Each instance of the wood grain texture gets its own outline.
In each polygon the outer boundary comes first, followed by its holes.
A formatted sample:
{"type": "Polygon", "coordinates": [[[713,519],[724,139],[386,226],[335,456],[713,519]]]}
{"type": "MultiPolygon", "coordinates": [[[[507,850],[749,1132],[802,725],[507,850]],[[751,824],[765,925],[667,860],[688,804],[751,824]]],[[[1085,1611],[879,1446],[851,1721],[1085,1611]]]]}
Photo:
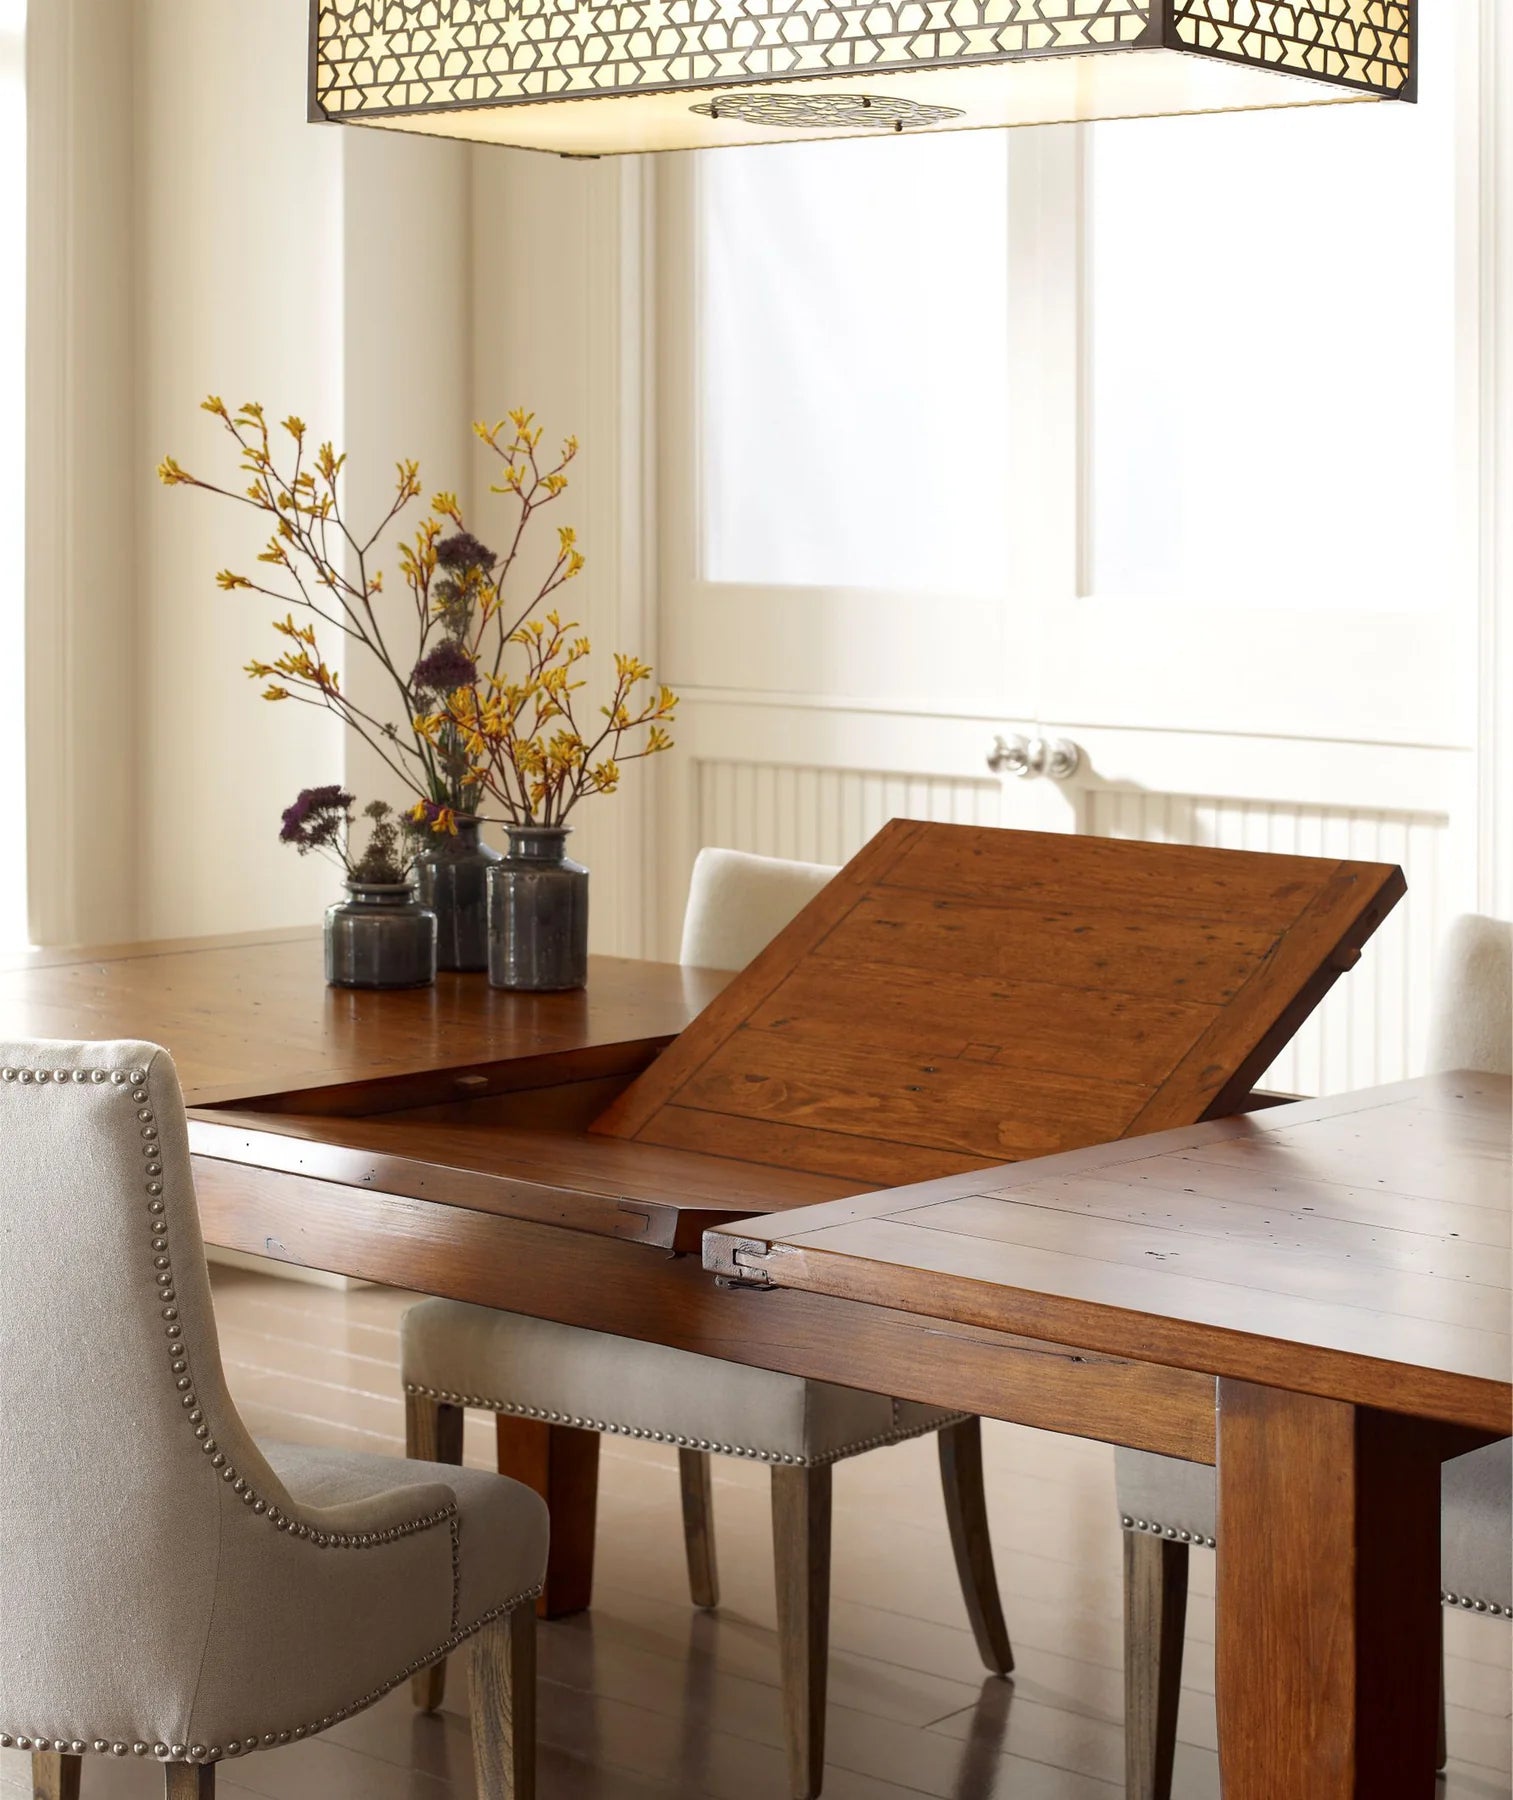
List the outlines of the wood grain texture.
{"type": "Polygon", "coordinates": [[[216,1765],[210,1764],[166,1763],[164,1767],[164,1784],[165,1800],[214,1800],[216,1785],[216,1765]]]}
{"type": "Polygon", "coordinates": [[[31,1783],[34,1800],[79,1800],[82,1770],[82,1756],[49,1751],[31,1753],[31,1783]]]}
{"type": "Polygon", "coordinates": [[[595,1123],[595,1132],[884,1186],[958,1173],[977,1165],[1036,1157],[1232,1110],[1404,891],[1396,867],[893,820],[595,1123]]]}
{"type": "Polygon", "coordinates": [[[454,1298],[846,1385],[864,1384],[894,1395],[1107,1439],[1207,1463],[1214,1458],[1212,1379],[1039,1340],[965,1327],[945,1329],[900,1311],[833,1303],[800,1293],[728,1291],[715,1286],[693,1257],[661,1255],[637,1244],[449,1205],[201,1158],[196,1167],[197,1197],[208,1242],[265,1255],[270,1240],[288,1260],[393,1287],[454,1298]]]}
{"type": "Polygon", "coordinates": [[[501,1124],[493,1117],[495,1101],[484,1099],[381,1116],[332,1118],[236,1109],[197,1112],[190,1118],[190,1149],[200,1158],[239,1163],[251,1170],[283,1171],[393,1194],[410,1195],[683,1251],[696,1251],[708,1226],[759,1211],[806,1205],[857,1190],[857,1182],[798,1172],[759,1170],[732,1158],[629,1143],[576,1131],[501,1124]]]}
{"type": "Polygon", "coordinates": [[[794,1800],[812,1800],[823,1783],[828,1671],[832,1514],[832,1468],[829,1464],[811,1467],[772,1467],[772,1506],[780,1669],[790,1791],[794,1800]]]}
{"type": "Polygon", "coordinates": [[[1127,1800],[1171,1800],[1181,1682],[1189,1566],[1189,1544],[1136,1530],[1123,1531],[1124,1584],[1124,1721],[1127,1800]]]}
{"type": "Polygon", "coordinates": [[[600,1443],[600,1433],[500,1413],[495,1418],[498,1472],[531,1487],[546,1503],[551,1522],[546,1579],[535,1609],[540,1618],[559,1618],[589,1609],[592,1599],[600,1443]]]}
{"type": "Polygon", "coordinates": [[[492,1083],[498,1064],[517,1064],[513,1079],[533,1086],[564,1078],[545,1062],[571,1052],[581,1071],[630,1073],[677,1035],[729,978],[722,973],[594,957],[587,988],[576,993],[532,995],[495,991],[480,977],[443,972],[431,988],[401,992],[338,990],[325,987],[318,931],[140,946],[29,953],[0,958],[0,1037],[139,1038],[165,1045],[174,1055],[189,1103],[277,1098],[291,1093],[323,1096],[314,1110],[373,1109],[461,1097],[455,1083],[473,1076],[492,1083]]]}
{"type": "Polygon", "coordinates": [[[1433,1427],[1421,1421],[1239,1382],[1220,1382],[1216,1683],[1222,1780],[1226,1800],[1381,1800],[1427,1800],[1434,1792],[1437,1736],[1440,1484],[1433,1427]]]}
{"type": "Polygon", "coordinates": [[[974,1417],[943,1428],[936,1435],[945,1509],[957,1575],[977,1649],[985,1667],[993,1674],[1008,1675],[1014,1668],[1012,1648],[1001,1605],[985,1497],[980,1419],[974,1417]]]}
{"type": "Polygon", "coordinates": [[[469,1701],[473,1753],[478,1800],[532,1800],[535,1792],[537,1649],[535,1612],[526,1604],[485,1626],[470,1640],[469,1701]]]}
{"type": "Polygon", "coordinates": [[[1510,1081],[1505,1077],[1453,1074],[1291,1106],[871,1196],[715,1230],[707,1240],[707,1259],[756,1280],[1162,1363],[1449,1421],[1503,1435],[1510,1429],[1510,1269],[1506,1243],[1510,1201],[1510,1081]],[[1440,1228],[1457,1219],[1478,1234],[1466,1245],[1449,1230],[1402,1231],[1415,1210],[1440,1228]]]}
{"type": "Polygon", "coordinates": [[[719,1588],[713,1501],[713,1489],[710,1453],[680,1446],[678,1453],[680,1499],[690,1594],[693,1605],[702,1609],[715,1609],[719,1603],[719,1588]]]}

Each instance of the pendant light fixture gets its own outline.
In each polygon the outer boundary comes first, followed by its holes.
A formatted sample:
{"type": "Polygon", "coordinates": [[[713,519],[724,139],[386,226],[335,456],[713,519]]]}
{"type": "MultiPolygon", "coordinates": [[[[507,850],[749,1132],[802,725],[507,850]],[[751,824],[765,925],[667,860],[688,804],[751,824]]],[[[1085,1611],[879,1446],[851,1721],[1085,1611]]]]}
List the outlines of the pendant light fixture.
{"type": "Polygon", "coordinates": [[[886,136],[969,128],[1415,98],[1414,17],[1418,0],[311,0],[311,118],[579,155],[694,148],[844,136],[886,136]]]}

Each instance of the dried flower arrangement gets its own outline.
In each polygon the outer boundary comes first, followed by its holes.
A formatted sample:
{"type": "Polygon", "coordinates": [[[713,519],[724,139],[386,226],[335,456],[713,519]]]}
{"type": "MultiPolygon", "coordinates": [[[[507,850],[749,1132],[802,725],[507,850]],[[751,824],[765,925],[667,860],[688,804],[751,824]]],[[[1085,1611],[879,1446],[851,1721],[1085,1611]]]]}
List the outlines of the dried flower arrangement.
{"type": "Polygon", "coordinates": [[[400,886],[407,881],[417,845],[417,828],[382,799],[369,802],[363,809],[363,816],[371,822],[363,851],[357,855],[352,837],[354,796],[333,784],[303,790],[283,813],[279,841],[293,845],[301,856],[313,851],[323,853],[339,864],[350,884],[365,886],[400,886]]]}
{"type": "Polygon", "coordinates": [[[544,430],[519,409],[497,424],[475,423],[475,433],[503,465],[489,491],[514,501],[515,517],[506,552],[499,557],[468,530],[454,493],[438,492],[413,538],[400,541],[397,558],[417,633],[415,656],[396,654],[384,632],[384,571],[375,564],[379,540],[422,491],[417,463],[398,463],[392,501],[371,532],[355,530],[342,512],[340,485],[346,458],[325,441],[308,457],[305,422],[291,415],[276,440],[260,404],[248,403],[233,413],[218,396],[201,403],[233,438],[249,485],[240,492],[200,478],[166,456],[157,471],[165,485],[196,487],[250,506],[272,520],[272,534],[258,560],[282,571],[289,585],[278,589],[226,568],[216,578],[223,591],[255,591],[290,609],[273,626],[286,645],[274,661],[247,664],[269,701],[297,700],[333,712],[376,751],[414,800],[411,817],[434,832],[455,833],[458,813],[477,815],[491,801],[507,823],[559,825],[584,797],[616,789],[622,763],[666,750],[677,698],[664,686],[651,689],[652,669],[634,657],[616,655],[616,684],[595,725],[580,724],[582,680],[572,675],[591,647],[553,608],[534,616],[585,564],[572,527],[561,527],[552,567],[522,606],[505,598],[531,519],[565,492],[578,443],[568,437],[554,463],[544,468],[539,453],[544,430]],[[392,683],[404,724],[376,716],[355,702],[321,652],[322,626],[376,657],[392,683]]]}

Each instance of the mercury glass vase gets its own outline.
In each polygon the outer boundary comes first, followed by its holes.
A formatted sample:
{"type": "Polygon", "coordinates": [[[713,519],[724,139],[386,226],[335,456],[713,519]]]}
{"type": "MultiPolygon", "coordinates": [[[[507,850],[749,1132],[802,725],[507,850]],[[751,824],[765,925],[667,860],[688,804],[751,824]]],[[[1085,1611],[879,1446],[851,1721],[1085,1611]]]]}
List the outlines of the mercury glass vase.
{"type": "Polygon", "coordinates": [[[480,841],[480,819],[458,816],[456,836],[435,833],[415,858],[416,897],[437,915],[437,967],[444,970],[481,971],[488,967],[487,870],[500,860],[500,854],[480,841]]]}
{"type": "Polygon", "coordinates": [[[346,883],[348,898],[329,907],[325,916],[325,963],[327,983],[338,987],[376,989],[421,987],[434,983],[437,964],[437,915],[419,902],[410,884],[375,884],[350,881],[346,883]]]}
{"type": "Polygon", "coordinates": [[[546,991],[580,988],[586,984],[588,947],[588,870],[566,857],[565,842],[569,826],[508,826],[506,856],[488,868],[489,981],[494,987],[513,990],[546,991]]]}

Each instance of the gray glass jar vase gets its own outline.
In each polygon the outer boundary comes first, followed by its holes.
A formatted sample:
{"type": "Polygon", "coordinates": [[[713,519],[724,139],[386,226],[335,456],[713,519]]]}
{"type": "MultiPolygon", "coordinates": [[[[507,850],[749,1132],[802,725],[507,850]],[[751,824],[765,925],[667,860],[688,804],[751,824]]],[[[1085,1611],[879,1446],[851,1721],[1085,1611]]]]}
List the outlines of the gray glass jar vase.
{"type": "Polygon", "coordinates": [[[456,836],[434,833],[416,858],[414,868],[417,896],[421,904],[435,912],[437,920],[437,967],[444,970],[481,971],[488,967],[487,870],[500,861],[500,854],[480,841],[481,820],[458,815],[456,836]]]}
{"type": "Polygon", "coordinates": [[[490,985],[510,990],[547,991],[580,988],[586,984],[588,944],[588,870],[565,857],[566,826],[508,826],[506,855],[487,869],[490,985]]]}
{"type": "Polygon", "coordinates": [[[381,989],[421,987],[435,982],[437,950],[437,922],[435,913],[420,903],[411,884],[384,884],[347,881],[348,898],[327,908],[324,931],[326,979],[329,985],[348,988],[381,989]]]}

